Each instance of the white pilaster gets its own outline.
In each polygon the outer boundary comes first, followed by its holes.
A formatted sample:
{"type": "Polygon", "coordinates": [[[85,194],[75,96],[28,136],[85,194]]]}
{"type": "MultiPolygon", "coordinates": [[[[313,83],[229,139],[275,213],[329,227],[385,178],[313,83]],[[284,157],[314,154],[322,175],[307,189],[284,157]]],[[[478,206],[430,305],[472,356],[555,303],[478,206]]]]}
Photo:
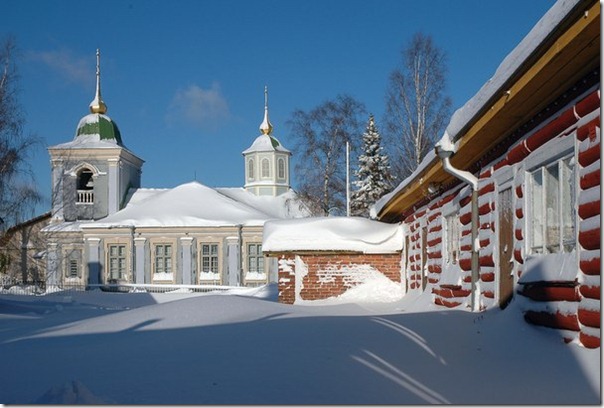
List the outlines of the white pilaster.
{"type": "Polygon", "coordinates": [[[47,263],[46,280],[46,284],[47,290],[52,287],[58,286],[59,282],[59,273],[58,269],[59,265],[58,243],[49,243],[47,249],[47,263]]]}
{"type": "Polygon", "coordinates": [[[64,219],[63,210],[64,205],[63,196],[63,181],[64,165],[62,159],[51,159],[52,175],[52,218],[61,221],[64,219]]]}
{"type": "Polygon", "coordinates": [[[119,176],[120,160],[116,158],[111,158],[113,159],[108,159],[108,213],[109,215],[113,214],[119,210],[119,176]]]}
{"type": "Polygon", "coordinates": [[[101,283],[101,278],[100,249],[100,238],[88,238],[86,239],[88,246],[88,274],[89,272],[88,280],[89,285],[96,285],[101,283]]]}
{"type": "Polygon", "coordinates": [[[192,247],[193,237],[181,237],[180,240],[182,251],[182,285],[190,285],[192,282],[192,247]]]}
{"type": "Polygon", "coordinates": [[[226,279],[229,286],[240,286],[241,280],[241,262],[240,257],[241,249],[240,245],[241,245],[239,237],[234,236],[234,237],[226,237],[227,245],[227,275],[226,279]]]}
{"type": "Polygon", "coordinates": [[[145,248],[146,238],[142,237],[134,237],[135,253],[135,270],[134,283],[139,284],[145,284],[145,266],[146,262],[145,255],[145,248]]]}

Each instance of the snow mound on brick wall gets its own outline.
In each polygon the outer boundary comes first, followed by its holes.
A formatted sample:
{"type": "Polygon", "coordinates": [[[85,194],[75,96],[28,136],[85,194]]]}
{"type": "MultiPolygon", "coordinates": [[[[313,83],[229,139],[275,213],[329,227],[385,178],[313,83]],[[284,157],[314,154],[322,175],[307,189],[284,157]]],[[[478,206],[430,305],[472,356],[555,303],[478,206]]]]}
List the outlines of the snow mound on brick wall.
{"type": "Polygon", "coordinates": [[[307,303],[312,302],[313,304],[334,303],[362,303],[366,302],[379,303],[394,302],[402,299],[404,295],[404,291],[401,284],[393,281],[374,268],[369,265],[342,265],[344,266],[329,268],[317,272],[321,281],[328,283],[341,275],[344,285],[350,288],[340,295],[327,298],[327,299],[307,301],[305,300],[295,303],[307,303]]]}
{"type": "Polygon", "coordinates": [[[399,283],[394,282],[382,274],[379,274],[372,279],[358,285],[348,290],[339,296],[340,300],[345,301],[368,302],[394,302],[402,299],[404,295],[404,291],[399,283]]]}

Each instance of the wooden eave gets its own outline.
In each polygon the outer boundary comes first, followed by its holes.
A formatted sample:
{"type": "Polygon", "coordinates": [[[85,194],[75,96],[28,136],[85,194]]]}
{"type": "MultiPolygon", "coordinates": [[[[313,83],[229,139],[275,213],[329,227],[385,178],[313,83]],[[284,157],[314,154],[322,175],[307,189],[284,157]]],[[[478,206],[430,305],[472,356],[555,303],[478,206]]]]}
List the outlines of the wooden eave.
{"type": "MultiPolygon", "coordinates": [[[[499,90],[495,95],[455,138],[458,142],[458,150],[451,158],[452,165],[459,169],[468,169],[480,160],[482,156],[511,134],[516,129],[536,115],[573,85],[600,66],[600,4],[596,0],[588,3],[582,3],[567,17],[522,66],[499,90]]],[[[383,207],[378,215],[378,219],[387,222],[401,221],[400,216],[427,194],[427,186],[431,183],[446,185],[456,182],[454,177],[443,170],[442,162],[436,157],[383,207]]]]}

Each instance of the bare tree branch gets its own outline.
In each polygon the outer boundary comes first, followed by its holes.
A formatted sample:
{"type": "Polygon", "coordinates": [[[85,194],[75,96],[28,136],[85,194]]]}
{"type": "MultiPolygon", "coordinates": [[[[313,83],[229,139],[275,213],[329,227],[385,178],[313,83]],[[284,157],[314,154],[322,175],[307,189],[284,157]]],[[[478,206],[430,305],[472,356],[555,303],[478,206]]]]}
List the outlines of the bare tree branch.
{"type": "Polygon", "coordinates": [[[0,43],[0,190],[0,216],[8,226],[22,221],[22,217],[30,215],[26,211],[31,211],[33,207],[40,199],[40,195],[36,189],[32,172],[28,160],[32,151],[40,142],[38,138],[32,135],[23,135],[23,127],[24,121],[21,107],[18,102],[18,75],[15,62],[16,44],[13,37],[8,37],[0,43]]]}
{"type": "Polygon", "coordinates": [[[345,212],[346,187],[345,182],[345,145],[348,140],[351,146],[351,151],[357,152],[361,144],[362,124],[361,118],[365,112],[364,105],[347,95],[339,95],[333,100],[328,101],[307,112],[300,110],[294,111],[288,123],[291,129],[292,136],[296,141],[295,149],[300,158],[296,166],[296,172],[300,177],[300,184],[298,190],[300,196],[315,215],[328,215],[332,211],[345,212]]]}
{"type": "Polygon", "coordinates": [[[443,51],[434,46],[432,38],[418,32],[401,52],[402,59],[401,65],[392,72],[389,78],[389,84],[386,95],[385,138],[391,160],[393,175],[401,181],[415,170],[434,143],[441,136],[446,124],[446,119],[450,116],[451,100],[444,95],[446,83],[446,57],[443,51]]]}

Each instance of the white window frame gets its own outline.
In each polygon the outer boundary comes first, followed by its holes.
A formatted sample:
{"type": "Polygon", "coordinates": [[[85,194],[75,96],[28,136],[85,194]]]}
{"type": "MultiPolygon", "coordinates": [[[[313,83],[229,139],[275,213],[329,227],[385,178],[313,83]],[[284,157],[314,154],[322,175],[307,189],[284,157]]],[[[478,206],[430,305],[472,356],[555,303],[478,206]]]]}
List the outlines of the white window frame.
{"type": "Polygon", "coordinates": [[[63,248],[63,260],[64,258],[63,273],[65,278],[70,280],[82,278],[83,274],[83,264],[82,259],[83,249],[79,247],[75,246],[68,245],[63,248]],[[71,273],[74,261],[76,262],[75,275],[71,273]]]}
{"type": "Polygon", "coordinates": [[[126,279],[128,272],[128,246],[124,243],[107,243],[107,279],[116,279],[121,280],[126,279]],[[117,261],[117,277],[114,277],[112,273],[113,272],[112,261],[113,260],[117,261]],[[116,248],[118,252],[116,255],[112,254],[112,248],[116,248]],[[120,249],[123,249],[123,254],[119,253],[120,249]],[[120,261],[124,261],[122,265],[120,265],[120,261]]]}
{"type": "Polygon", "coordinates": [[[444,253],[445,251],[444,261],[446,265],[454,265],[458,264],[460,254],[461,224],[457,212],[452,212],[442,216],[443,222],[444,240],[443,245],[444,253]]]}
{"type": "Polygon", "coordinates": [[[254,162],[254,158],[249,158],[247,162],[247,176],[248,180],[253,180],[255,179],[254,170],[255,164],[254,162]]]}
{"type": "MultiPolygon", "coordinates": [[[[577,245],[578,240],[577,236],[578,232],[578,228],[577,213],[574,208],[576,204],[578,195],[578,170],[576,161],[577,157],[575,152],[577,151],[576,140],[576,130],[572,133],[561,138],[556,137],[530,154],[524,161],[524,185],[526,189],[524,208],[526,210],[525,227],[526,235],[525,240],[525,250],[528,255],[545,255],[549,253],[545,245],[541,245],[542,251],[534,250],[538,247],[534,243],[533,225],[534,221],[533,216],[535,211],[533,206],[534,200],[534,193],[533,176],[534,172],[542,168],[546,168],[555,162],[559,163],[570,158],[573,165],[573,175],[571,181],[573,183],[570,190],[575,202],[570,204],[572,221],[574,225],[574,232],[572,242],[568,242],[569,247],[565,250],[562,244],[560,252],[572,252],[577,245]],[[569,248],[572,244],[573,248],[569,248]]],[[[546,213],[542,207],[542,214],[546,213]]],[[[559,218],[562,218],[561,212],[559,218]]]]}
{"type": "Polygon", "coordinates": [[[174,241],[160,241],[152,242],[152,269],[151,273],[153,281],[167,282],[166,281],[174,282],[176,265],[175,264],[175,259],[176,245],[174,241]],[[158,248],[170,248],[170,255],[162,254],[158,254],[158,248]],[[162,260],[161,264],[163,264],[161,268],[158,268],[158,259],[162,260]],[[165,264],[168,259],[169,261],[169,266],[165,264]]]}
{"type": "Polygon", "coordinates": [[[528,234],[527,241],[529,254],[540,255],[555,253],[570,253],[576,248],[577,238],[577,224],[575,208],[577,196],[576,192],[577,184],[577,165],[573,153],[557,156],[527,171],[528,200],[527,207],[528,213],[527,228],[528,234]],[[554,189],[550,185],[553,173],[557,173],[557,181],[554,189]],[[571,234],[565,234],[563,230],[568,224],[569,220],[571,224],[571,234]],[[542,180],[537,194],[536,180],[538,176],[542,180]],[[557,237],[554,242],[547,238],[556,235],[556,224],[557,226],[557,237]],[[536,226],[540,230],[538,235],[536,226]]]}
{"type": "Polygon", "coordinates": [[[281,180],[285,180],[286,176],[286,166],[285,159],[281,157],[277,159],[277,170],[278,178],[281,180]]]}
{"type": "Polygon", "coordinates": [[[262,253],[262,242],[246,242],[246,260],[247,272],[258,273],[264,274],[266,265],[264,261],[264,256],[262,253]],[[252,260],[254,260],[254,264],[256,265],[254,270],[252,270],[252,260]],[[253,246],[254,251],[250,250],[253,246]],[[261,269],[259,264],[262,264],[261,269]]]}
{"type": "Polygon", "coordinates": [[[208,281],[220,281],[221,277],[221,246],[219,242],[213,241],[204,241],[199,243],[199,282],[208,281]],[[212,272],[217,274],[217,278],[213,279],[202,279],[201,275],[208,272],[212,272]],[[204,270],[204,258],[207,258],[210,266],[209,270],[204,270]],[[213,271],[211,267],[213,257],[216,259],[216,267],[213,271]],[[204,255],[204,246],[208,246],[209,251],[209,255],[204,255]],[[214,245],[216,248],[216,252],[213,256],[212,252],[212,248],[214,245]]]}
{"type": "Polygon", "coordinates": [[[267,179],[271,177],[270,165],[270,161],[269,158],[265,157],[261,159],[260,164],[260,168],[261,178],[263,179],[267,179]],[[266,169],[265,167],[266,164],[266,169]]]}

